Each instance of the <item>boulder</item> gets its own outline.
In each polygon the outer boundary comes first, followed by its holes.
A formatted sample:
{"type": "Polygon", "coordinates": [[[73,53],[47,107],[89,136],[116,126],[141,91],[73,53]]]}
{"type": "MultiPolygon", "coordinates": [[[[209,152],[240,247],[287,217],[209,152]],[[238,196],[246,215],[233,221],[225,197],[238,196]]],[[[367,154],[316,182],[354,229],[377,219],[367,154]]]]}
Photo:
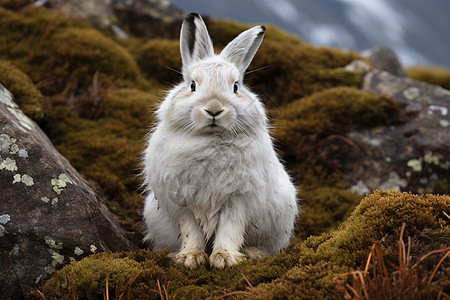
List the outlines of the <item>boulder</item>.
{"type": "Polygon", "coordinates": [[[421,82],[408,78],[395,76],[387,72],[372,69],[364,75],[362,89],[369,92],[391,96],[403,110],[405,119],[403,123],[392,126],[380,126],[368,129],[351,131],[346,134],[345,144],[340,151],[344,153],[342,161],[342,171],[345,182],[351,185],[353,190],[363,194],[374,189],[409,191],[416,193],[450,193],[450,117],[449,113],[450,105],[450,92],[440,87],[421,82]]]}
{"type": "Polygon", "coordinates": [[[127,32],[139,37],[158,38],[177,38],[179,35],[179,28],[185,13],[180,9],[172,4],[167,0],[80,0],[76,1],[56,0],[49,0],[46,5],[55,10],[60,11],[66,15],[86,20],[95,25],[109,28],[120,37],[127,38],[127,32]]]}
{"type": "Polygon", "coordinates": [[[397,76],[406,77],[406,73],[401,64],[394,51],[387,47],[383,46],[379,46],[374,48],[363,51],[361,55],[368,59],[375,67],[381,70],[386,71],[392,74],[397,76]]]}
{"type": "Polygon", "coordinates": [[[13,100],[12,95],[0,83],[0,250],[0,299],[18,299],[30,291],[18,284],[23,284],[31,287],[38,286],[52,275],[55,270],[70,262],[96,252],[108,251],[131,250],[138,248],[126,238],[125,233],[105,206],[97,200],[96,196],[83,179],[69,163],[55,148],[43,132],[36,124],[23,114],[13,100]]]}
{"type": "Polygon", "coordinates": [[[113,12],[111,7],[113,0],[79,0],[75,1],[57,0],[50,0],[45,4],[53,9],[71,17],[80,18],[85,20],[98,26],[108,27],[112,25],[112,21],[113,12]]]}
{"type": "Polygon", "coordinates": [[[121,25],[126,31],[131,33],[136,36],[151,38],[178,38],[179,35],[180,25],[185,15],[184,12],[166,0],[136,0],[132,1],[126,0],[117,0],[113,2],[112,8],[121,25]]]}

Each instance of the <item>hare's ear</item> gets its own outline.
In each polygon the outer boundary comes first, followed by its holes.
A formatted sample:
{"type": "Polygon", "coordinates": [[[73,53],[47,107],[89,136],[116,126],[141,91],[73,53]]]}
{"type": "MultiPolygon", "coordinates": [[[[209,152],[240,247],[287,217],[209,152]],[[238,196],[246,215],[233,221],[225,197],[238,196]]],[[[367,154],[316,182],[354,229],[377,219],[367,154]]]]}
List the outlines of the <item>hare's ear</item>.
{"type": "Polygon", "coordinates": [[[186,16],[182,24],[180,38],[180,49],[182,60],[183,66],[185,67],[198,60],[214,55],[214,51],[212,42],[207,30],[206,26],[203,20],[199,14],[191,13],[186,16]]]}
{"type": "Polygon", "coordinates": [[[263,39],[266,28],[263,26],[256,26],[245,31],[240,34],[225,47],[221,53],[220,56],[229,61],[235,64],[239,70],[241,74],[241,80],[245,71],[248,67],[251,62],[263,39]]]}

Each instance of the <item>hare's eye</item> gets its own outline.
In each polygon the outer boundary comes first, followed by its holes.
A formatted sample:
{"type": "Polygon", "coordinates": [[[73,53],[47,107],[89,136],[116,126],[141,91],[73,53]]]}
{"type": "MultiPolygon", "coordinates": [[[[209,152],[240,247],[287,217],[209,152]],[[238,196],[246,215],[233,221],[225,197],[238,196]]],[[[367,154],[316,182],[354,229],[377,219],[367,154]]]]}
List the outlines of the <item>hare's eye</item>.
{"type": "Polygon", "coordinates": [[[195,92],[196,90],[196,82],[194,80],[191,82],[190,89],[191,87],[191,92],[195,92]]]}
{"type": "Polygon", "coordinates": [[[233,92],[236,93],[238,92],[239,87],[237,82],[235,82],[233,88],[233,92]]]}

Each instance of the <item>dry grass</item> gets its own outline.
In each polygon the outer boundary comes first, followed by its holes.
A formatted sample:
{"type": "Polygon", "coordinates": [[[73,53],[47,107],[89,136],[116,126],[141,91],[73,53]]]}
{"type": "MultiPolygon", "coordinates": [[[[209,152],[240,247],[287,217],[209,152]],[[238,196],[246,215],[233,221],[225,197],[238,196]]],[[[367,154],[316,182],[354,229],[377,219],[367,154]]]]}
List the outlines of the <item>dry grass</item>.
{"type": "Polygon", "coordinates": [[[220,291],[224,294],[222,295],[214,298],[214,300],[227,298],[228,299],[238,299],[237,295],[238,296],[243,296],[247,299],[271,299],[273,298],[269,295],[265,294],[263,291],[258,289],[253,286],[245,275],[241,273],[242,277],[243,277],[247,284],[246,291],[232,291],[234,292],[220,291]]]}
{"type": "Polygon", "coordinates": [[[161,300],[174,300],[176,299],[174,295],[169,292],[169,287],[170,281],[168,281],[166,280],[162,285],[160,281],[161,280],[157,280],[157,285],[158,289],[156,290],[150,290],[153,292],[157,293],[160,297],[161,300]]]}
{"type": "MultiPolygon", "coordinates": [[[[136,274],[133,278],[129,280],[123,286],[123,283],[119,281],[116,281],[115,286],[114,300],[124,300],[126,295],[126,299],[130,300],[131,298],[131,286],[142,273],[143,272],[142,270],[136,274]],[[121,294],[120,292],[123,288],[123,292],[121,294]]],[[[112,299],[109,294],[109,276],[107,275],[105,283],[105,291],[103,295],[104,300],[108,300],[112,299]]]]}
{"type": "Polygon", "coordinates": [[[386,263],[380,243],[375,243],[371,248],[365,267],[364,271],[355,271],[343,274],[335,278],[337,284],[335,290],[335,299],[427,299],[450,299],[449,295],[445,293],[436,286],[440,280],[434,280],[436,273],[443,262],[450,254],[450,247],[448,247],[430,252],[423,256],[414,263],[411,256],[411,237],[408,238],[407,246],[403,239],[405,225],[403,222],[398,243],[398,265],[390,263],[386,263]],[[435,266],[431,274],[427,276],[420,272],[419,267],[420,263],[432,255],[440,254],[438,253],[445,253],[435,266]]]}

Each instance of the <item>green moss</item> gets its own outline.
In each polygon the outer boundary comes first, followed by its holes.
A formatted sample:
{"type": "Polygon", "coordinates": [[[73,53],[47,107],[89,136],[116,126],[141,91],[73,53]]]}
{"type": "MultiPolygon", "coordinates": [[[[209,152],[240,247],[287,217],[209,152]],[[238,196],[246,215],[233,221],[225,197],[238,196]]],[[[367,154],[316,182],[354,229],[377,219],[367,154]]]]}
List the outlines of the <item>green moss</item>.
{"type": "Polygon", "coordinates": [[[450,90],[450,69],[442,67],[420,66],[412,67],[407,69],[407,74],[412,78],[421,81],[440,86],[446,89],[450,90]]]}
{"type": "Polygon", "coordinates": [[[273,116],[275,120],[276,126],[275,132],[277,137],[283,140],[297,132],[296,136],[291,139],[298,139],[298,135],[312,133],[322,133],[326,131],[336,131],[337,127],[350,126],[357,126],[362,127],[380,124],[392,123],[398,120],[399,112],[399,108],[391,98],[362,91],[355,88],[341,87],[337,87],[313,95],[307,98],[297,100],[277,110],[273,110],[273,116]]]}
{"type": "MultiPolygon", "coordinates": [[[[296,293],[306,299],[332,299],[337,281],[337,277],[352,270],[364,269],[370,248],[376,242],[382,245],[389,273],[397,270],[391,266],[398,265],[398,243],[399,235],[402,224],[406,223],[405,236],[411,236],[411,260],[416,263],[424,255],[432,251],[446,247],[450,238],[450,224],[443,211],[448,209],[450,202],[450,196],[426,195],[415,195],[407,193],[377,191],[364,198],[348,219],[341,224],[338,229],[320,236],[313,236],[304,241],[298,241],[291,252],[299,255],[299,262],[297,266],[288,271],[285,276],[268,284],[260,285],[255,293],[263,292],[271,298],[283,297],[288,298],[296,293]]],[[[441,256],[435,255],[421,263],[419,274],[421,278],[430,276],[441,256]]],[[[434,281],[445,280],[436,288],[450,291],[450,283],[447,279],[450,274],[450,261],[446,260],[441,267],[442,271],[434,281]]]]}
{"type": "Polygon", "coordinates": [[[362,197],[343,188],[323,186],[318,188],[312,189],[306,187],[304,191],[302,190],[300,194],[302,210],[302,213],[299,221],[299,225],[297,237],[303,239],[311,235],[317,235],[335,229],[350,213],[359,203],[362,197]]]}
{"type": "Polygon", "coordinates": [[[170,40],[154,39],[155,40],[150,40],[141,46],[136,50],[136,55],[138,63],[141,68],[143,73],[148,77],[156,78],[161,82],[166,84],[169,83],[177,83],[182,80],[182,76],[176,70],[181,70],[181,59],[179,47],[179,42],[170,40]]]}
{"type": "Polygon", "coordinates": [[[0,7],[0,29],[2,33],[0,37],[0,57],[6,57],[11,60],[20,60],[27,57],[29,54],[33,54],[39,48],[45,46],[39,44],[45,43],[52,34],[68,28],[89,28],[89,25],[81,20],[71,19],[64,16],[41,7],[23,10],[19,12],[16,12],[0,7]]]}
{"type": "Polygon", "coordinates": [[[443,211],[447,211],[450,204],[450,196],[424,195],[415,195],[408,193],[376,191],[363,199],[348,219],[341,224],[338,229],[327,235],[325,241],[323,236],[310,238],[305,243],[297,245],[296,249],[300,250],[304,247],[314,249],[314,255],[307,259],[311,262],[322,260],[331,260],[336,263],[354,267],[365,258],[371,245],[376,241],[381,240],[384,236],[391,235],[398,238],[399,233],[402,223],[406,223],[406,234],[413,234],[426,228],[438,231],[443,226],[449,226],[443,211]]]}
{"type": "Polygon", "coordinates": [[[314,265],[304,265],[291,269],[285,277],[286,278],[278,279],[269,284],[262,284],[252,293],[257,295],[259,294],[265,296],[260,299],[312,299],[333,299],[334,278],[337,274],[341,274],[348,271],[348,268],[338,266],[334,266],[332,262],[321,262],[314,265]]]}
{"type": "MultiPolygon", "coordinates": [[[[336,277],[353,269],[364,267],[369,250],[373,243],[378,242],[383,245],[387,261],[393,261],[397,248],[397,242],[402,223],[406,223],[405,236],[411,236],[413,241],[411,255],[415,262],[427,252],[447,246],[450,238],[450,225],[443,212],[450,206],[450,196],[422,195],[414,195],[406,193],[378,191],[364,198],[348,219],[337,229],[323,235],[310,237],[305,241],[297,240],[288,251],[253,261],[248,261],[224,270],[210,270],[204,266],[195,270],[188,270],[182,266],[176,265],[167,257],[168,251],[151,252],[146,250],[123,253],[106,253],[93,255],[79,262],[73,263],[55,274],[45,287],[46,297],[59,298],[68,293],[66,278],[70,278],[80,296],[94,290],[100,296],[105,286],[106,274],[113,273],[107,263],[121,265],[126,276],[122,281],[130,280],[140,268],[143,271],[133,284],[131,291],[132,298],[137,298],[141,295],[146,295],[150,299],[159,299],[157,281],[166,287],[170,294],[182,299],[197,296],[201,298],[218,296],[235,291],[247,291],[257,299],[294,299],[300,295],[306,299],[332,299],[335,285],[336,277]],[[84,272],[86,277],[95,278],[89,283],[78,277],[77,272],[84,272]],[[97,269],[100,261],[106,267],[102,270],[97,269]],[[249,287],[247,280],[253,287],[249,287]]],[[[422,264],[421,275],[429,276],[440,257],[438,256],[429,262],[422,264]]],[[[441,267],[444,272],[437,273],[435,280],[447,278],[450,262],[446,261],[441,267]]],[[[450,289],[448,280],[441,284],[440,289],[450,289]]]]}
{"type": "Polygon", "coordinates": [[[73,299],[72,287],[71,283],[76,282],[75,288],[74,292],[78,299],[95,299],[100,297],[105,292],[106,286],[106,277],[108,277],[108,284],[110,288],[110,294],[113,298],[126,291],[124,287],[128,282],[132,282],[134,277],[143,271],[142,265],[133,260],[126,258],[111,258],[107,259],[85,259],[77,263],[73,263],[65,267],[64,271],[59,273],[54,278],[59,280],[50,280],[45,287],[53,292],[48,293],[50,296],[58,290],[58,299],[73,299]],[[116,292],[116,286],[121,287],[116,292]]]}
{"type": "Polygon", "coordinates": [[[358,54],[351,52],[345,52],[339,49],[325,48],[317,48],[309,44],[303,43],[301,44],[281,43],[268,40],[263,42],[254,59],[248,71],[258,70],[247,75],[249,84],[257,91],[270,98],[266,100],[269,107],[275,107],[332,87],[341,86],[359,87],[361,82],[361,73],[345,71],[343,67],[355,59],[359,58],[358,54]]]}
{"type": "Polygon", "coordinates": [[[47,45],[35,51],[27,57],[25,63],[28,67],[27,73],[35,80],[44,79],[53,81],[52,86],[46,88],[48,93],[55,93],[65,88],[70,84],[75,87],[86,88],[92,84],[94,75],[97,72],[103,75],[103,80],[107,83],[112,84],[116,78],[133,80],[138,78],[140,74],[139,70],[133,57],[124,49],[94,29],[74,28],[69,28],[51,36],[51,37],[46,43],[47,45]]]}
{"type": "MultiPolygon", "coordinates": [[[[130,217],[139,220],[140,216],[139,208],[141,207],[143,199],[138,192],[141,182],[139,175],[140,169],[140,156],[145,146],[144,139],[147,129],[153,121],[153,115],[151,111],[155,108],[156,98],[153,94],[134,89],[118,89],[104,98],[96,107],[90,102],[79,104],[76,99],[72,104],[81,108],[77,111],[70,112],[64,102],[59,103],[54,99],[52,113],[49,118],[55,127],[50,133],[57,148],[93,185],[98,187],[111,203],[115,211],[126,217],[130,217]],[[79,115],[90,116],[81,118],[79,115]]],[[[88,97],[85,101],[92,100],[88,97]]]]}
{"type": "Polygon", "coordinates": [[[11,62],[0,60],[0,83],[4,85],[14,96],[16,102],[24,113],[36,121],[42,120],[44,116],[43,109],[44,100],[42,95],[38,89],[36,89],[31,80],[27,75],[14,66],[11,62]]]}
{"type": "Polygon", "coordinates": [[[357,128],[399,123],[401,119],[400,109],[394,101],[389,97],[368,93],[355,88],[343,87],[335,87],[292,102],[277,109],[270,110],[274,120],[274,134],[288,162],[296,166],[295,172],[305,174],[309,170],[323,166],[322,172],[333,173],[339,170],[339,160],[349,147],[348,143],[333,141],[333,149],[329,149],[331,139],[337,139],[350,128],[357,128]]]}
{"type": "Polygon", "coordinates": [[[260,283],[269,282],[278,277],[282,276],[296,261],[284,253],[277,256],[264,258],[256,262],[248,261],[234,267],[223,270],[208,270],[205,266],[195,270],[188,270],[182,266],[176,265],[167,257],[168,251],[152,252],[145,250],[141,250],[137,252],[121,253],[105,253],[92,255],[79,262],[72,263],[56,273],[45,286],[45,293],[47,297],[61,299],[71,292],[71,283],[76,287],[76,294],[81,296],[94,294],[101,295],[105,288],[106,277],[109,273],[109,279],[116,278],[115,268],[110,266],[120,265],[122,269],[120,281],[124,282],[131,281],[140,269],[142,272],[134,282],[131,291],[132,299],[145,295],[150,299],[160,299],[158,292],[158,281],[168,289],[169,293],[183,299],[187,299],[194,296],[202,298],[209,296],[218,296],[228,291],[244,289],[247,284],[246,279],[253,283],[260,283]],[[70,280],[68,285],[66,277],[70,280]],[[101,264],[97,263],[102,260],[101,264]]]}
{"type": "MultiPolygon", "coordinates": [[[[230,20],[206,20],[208,30],[213,41],[214,45],[222,48],[226,46],[229,42],[242,32],[250,28],[255,25],[246,25],[230,20]]],[[[270,25],[265,25],[266,29],[265,36],[265,40],[270,40],[276,42],[298,44],[303,44],[304,42],[298,37],[294,35],[291,35],[280,29],[274,26],[270,25]]]]}
{"type": "Polygon", "coordinates": [[[61,93],[64,89],[68,90],[84,89],[91,85],[96,72],[103,74],[103,79],[110,83],[119,78],[125,80],[136,80],[140,75],[140,71],[133,57],[122,47],[95,29],[87,27],[82,23],[73,21],[43,9],[32,9],[17,13],[0,9],[0,17],[2,21],[0,28],[4,33],[0,39],[0,57],[8,57],[35,82],[41,82],[41,90],[45,95],[61,93]]]}

